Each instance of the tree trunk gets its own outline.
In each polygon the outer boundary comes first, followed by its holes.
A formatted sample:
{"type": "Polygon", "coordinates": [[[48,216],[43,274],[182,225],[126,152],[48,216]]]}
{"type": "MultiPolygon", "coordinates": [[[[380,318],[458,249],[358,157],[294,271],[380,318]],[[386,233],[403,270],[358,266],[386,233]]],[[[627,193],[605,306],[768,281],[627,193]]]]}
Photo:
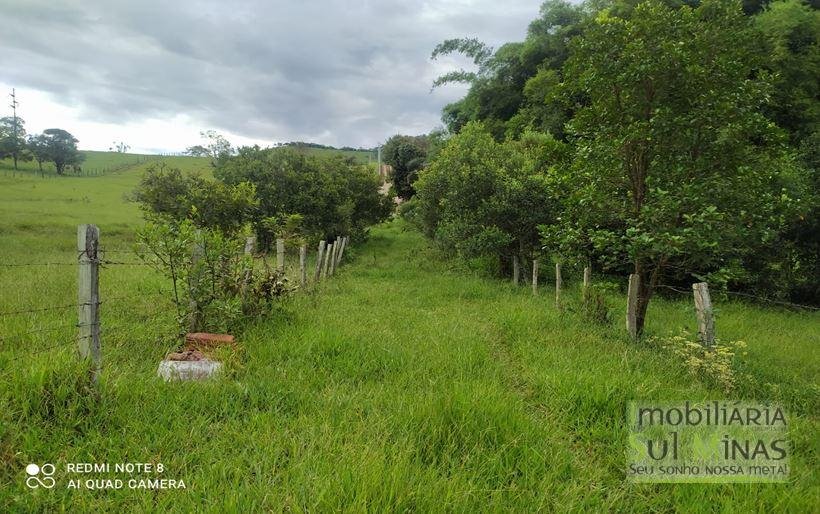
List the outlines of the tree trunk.
{"type": "Polygon", "coordinates": [[[661,276],[666,259],[662,257],[659,262],[651,265],[640,261],[635,261],[635,273],[639,275],[639,283],[636,314],[636,325],[638,337],[643,332],[648,306],[652,296],[661,276]]]}
{"type": "Polygon", "coordinates": [[[18,170],[18,158],[17,153],[15,153],[11,156],[13,156],[13,162],[14,170],[18,170]]]}

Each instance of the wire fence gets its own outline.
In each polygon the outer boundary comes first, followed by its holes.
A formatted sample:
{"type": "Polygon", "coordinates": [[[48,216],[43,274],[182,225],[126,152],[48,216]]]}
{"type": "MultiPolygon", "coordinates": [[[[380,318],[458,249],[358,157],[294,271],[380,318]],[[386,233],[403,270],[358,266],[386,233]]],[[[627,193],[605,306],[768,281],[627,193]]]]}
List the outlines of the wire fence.
{"type": "MultiPolygon", "coordinates": [[[[90,334],[83,335],[82,329],[89,326],[81,321],[78,315],[83,307],[117,306],[121,310],[149,319],[168,310],[169,291],[159,288],[147,288],[137,284],[136,290],[123,294],[101,295],[96,302],[56,303],[52,305],[39,305],[28,308],[14,308],[0,311],[0,359],[5,369],[0,373],[2,377],[10,375],[23,363],[43,354],[66,349],[74,349],[75,353],[79,353],[80,343],[92,338],[90,334]],[[158,305],[153,309],[134,308],[140,301],[158,305]]],[[[150,263],[143,262],[134,250],[122,249],[111,251],[100,249],[96,263],[102,271],[118,267],[151,267],[150,263]],[[117,259],[104,258],[107,252],[116,253],[117,259]]],[[[0,268],[14,269],[21,268],[75,268],[79,266],[82,252],[78,252],[77,258],[72,261],[16,262],[0,262],[0,268]]],[[[135,328],[134,322],[115,325],[100,322],[100,332],[110,337],[117,331],[124,337],[135,328]]]]}
{"type": "MultiPolygon", "coordinates": [[[[772,299],[748,293],[733,291],[718,288],[714,290],[715,294],[734,296],[752,300],[758,303],[775,305],[811,311],[819,311],[820,307],[772,299]]],[[[693,292],[671,286],[659,283],[658,288],[675,292],[684,295],[691,296],[693,292]]]]}
{"type": "MultiPolygon", "coordinates": [[[[120,348],[137,338],[148,340],[179,335],[178,317],[182,315],[172,299],[176,297],[176,292],[162,287],[146,286],[143,282],[133,284],[120,294],[107,295],[108,289],[100,290],[100,277],[111,273],[112,278],[117,272],[111,270],[122,267],[136,267],[156,271],[156,264],[144,261],[136,250],[124,248],[108,249],[99,245],[99,232],[95,225],[81,225],[78,229],[78,249],[73,259],[38,262],[0,263],[0,268],[66,268],[73,267],[79,269],[75,303],[56,302],[51,305],[37,305],[30,308],[12,308],[0,311],[0,361],[6,369],[0,370],[0,376],[5,377],[18,369],[17,364],[30,360],[36,356],[73,347],[78,357],[91,359],[95,364],[94,377],[101,372],[101,339],[107,348],[120,348]],[[174,329],[158,329],[157,325],[144,322],[164,316],[174,329]],[[100,307],[107,305],[106,316],[101,316],[100,307]]],[[[307,247],[303,244],[299,249],[299,273],[296,278],[305,287],[309,271],[316,282],[329,276],[340,262],[349,238],[345,237],[329,244],[323,255],[324,241],[320,246],[316,262],[307,269],[307,247]]],[[[285,246],[283,240],[277,240],[276,268],[285,273],[285,246]]],[[[249,240],[245,246],[245,254],[253,256],[261,256],[253,251],[254,241],[249,240]]]]}

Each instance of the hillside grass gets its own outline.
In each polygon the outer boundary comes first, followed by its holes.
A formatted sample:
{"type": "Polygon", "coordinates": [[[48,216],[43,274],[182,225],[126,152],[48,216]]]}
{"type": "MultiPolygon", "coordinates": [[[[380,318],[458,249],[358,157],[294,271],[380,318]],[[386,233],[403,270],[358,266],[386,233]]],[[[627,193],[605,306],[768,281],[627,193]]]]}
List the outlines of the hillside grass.
{"type": "MultiPolygon", "coordinates": [[[[725,393],[691,377],[675,358],[656,348],[630,342],[623,336],[620,292],[607,295],[615,320],[609,327],[590,324],[577,313],[578,292],[567,275],[566,309],[556,311],[549,290],[534,298],[527,287],[517,288],[442,257],[400,220],[374,228],[367,244],[350,247],[338,275],[309,292],[297,294],[241,334],[241,350],[230,358],[228,375],[207,384],[164,384],[155,377],[157,363],[174,344],[174,314],[167,297],[157,292],[169,286],[144,266],[114,265],[102,269],[103,377],[96,393],[74,361],[75,308],[0,317],[0,512],[75,511],[366,511],[551,512],[557,511],[708,512],[812,512],[818,500],[818,396],[820,316],[719,300],[717,325],[720,338],[746,340],[750,348],[742,368],[753,377],[735,396],[782,402],[790,415],[791,477],[789,484],[632,484],[625,481],[626,403],[630,400],[694,400],[727,398],[725,393]],[[60,471],[68,462],[163,462],[165,478],[184,479],[187,490],[68,490],[60,471]],[[58,464],[58,485],[54,490],[26,489],[24,467],[30,462],[58,464]]],[[[98,223],[108,259],[127,262],[140,211],[123,197],[137,182],[146,163],[100,177],[0,178],[0,312],[76,303],[76,224],[98,223]],[[3,267],[3,263],[53,263],[49,266],[3,267]]],[[[661,335],[695,327],[689,298],[656,298],[650,306],[648,332],[661,335]]],[[[207,160],[170,158],[175,165],[207,171],[207,160]]]]}
{"type": "Polygon", "coordinates": [[[346,150],[327,148],[322,148],[302,146],[286,146],[288,148],[304,154],[320,157],[325,157],[339,155],[353,158],[358,164],[366,164],[370,163],[375,166],[376,157],[374,152],[363,150],[346,150]]]}

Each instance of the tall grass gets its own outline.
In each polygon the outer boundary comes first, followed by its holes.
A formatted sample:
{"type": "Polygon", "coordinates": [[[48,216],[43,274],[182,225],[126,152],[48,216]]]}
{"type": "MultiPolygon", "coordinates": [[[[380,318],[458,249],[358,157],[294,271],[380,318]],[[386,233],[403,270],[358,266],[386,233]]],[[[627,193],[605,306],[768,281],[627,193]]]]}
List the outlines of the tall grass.
{"type": "MultiPolygon", "coordinates": [[[[783,402],[789,412],[793,446],[789,484],[682,485],[626,483],[626,401],[722,398],[724,393],[691,377],[674,358],[658,349],[626,340],[619,314],[610,326],[587,323],[576,308],[579,295],[568,276],[567,309],[557,312],[547,291],[533,298],[528,287],[516,288],[446,261],[399,221],[375,228],[368,243],[346,249],[346,263],[333,278],[309,293],[295,295],[271,315],[246,328],[240,342],[243,350],[227,377],[207,383],[164,383],[155,378],[156,365],[168,348],[172,314],[162,297],[141,297],[141,292],[162,289],[163,281],[141,266],[103,269],[103,294],[138,297],[103,305],[103,375],[99,388],[92,388],[69,348],[28,359],[25,345],[46,346],[53,337],[8,335],[74,318],[74,311],[19,320],[0,318],[2,333],[0,400],[0,511],[243,511],[443,511],[476,512],[635,511],[810,512],[817,506],[818,315],[719,302],[718,336],[748,341],[747,371],[758,379],[738,394],[783,402]],[[66,490],[63,469],[67,462],[162,462],[166,478],[184,479],[187,490],[66,490]],[[23,468],[30,462],[57,464],[58,486],[51,491],[26,489],[23,468]]],[[[73,262],[75,224],[95,221],[108,248],[129,248],[140,213],[121,198],[138,180],[139,167],[121,173],[92,179],[26,180],[0,178],[0,262],[73,262]]],[[[0,268],[0,311],[74,301],[75,267],[0,268]]],[[[690,298],[657,298],[650,307],[648,331],[659,335],[694,326],[690,298]]],[[[616,315],[622,309],[622,298],[614,293],[606,297],[616,315]]]]}

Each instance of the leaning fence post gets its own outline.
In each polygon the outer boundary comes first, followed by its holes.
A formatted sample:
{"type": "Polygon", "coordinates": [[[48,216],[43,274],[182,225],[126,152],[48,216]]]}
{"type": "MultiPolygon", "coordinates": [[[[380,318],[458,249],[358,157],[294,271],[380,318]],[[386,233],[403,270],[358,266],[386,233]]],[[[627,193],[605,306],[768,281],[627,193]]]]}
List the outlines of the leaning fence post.
{"type": "Polygon", "coordinates": [[[627,299],[626,327],[629,335],[632,339],[637,339],[637,314],[638,292],[640,284],[640,278],[638,274],[630,274],[629,277],[627,299]]]}
{"type": "Polygon", "coordinates": [[[307,248],[305,244],[300,246],[300,255],[299,259],[300,267],[300,283],[303,288],[305,287],[307,282],[306,267],[306,258],[307,248]]]}
{"type": "Polygon", "coordinates": [[[276,241],[277,263],[277,270],[280,272],[284,272],[285,252],[285,244],[284,239],[278,237],[276,241]]]}
{"type": "Polygon", "coordinates": [[[515,286],[519,285],[520,271],[520,264],[518,256],[514,254],[513,259],[513,276],[512,281],[515,286]]]}
{"type": "Polygon", "coordinates": [[[326,245],[326,241],[322,240],[319,242],[318,249],[317,258],[315,271],[314,278],[314,282],[318,282],[320,275],[322,267],[322,261],[325,250],[326,245]]]}
{"type": "Polygon", "coordinates": [[[341,242],[339,236],[336,236],[333,246],[329,268],[329,272],[331,276],[335,273],[336,262],[339,249],[341,242]]]}
{"type": "Polygon", "coordinates": [[[84,359],[91,359],[94,366],[92,373],[92,379],[96,382],[101,371],[100,311],[99,276],[99,229],[95,224],[78,225],[77,251],[79,256],[78,279],[78,346],[80,357],[84,359]]]}
{"type": "Polygon", "coordinates": [[[533,295],[537,294],[538,283],[538,279],[539,263],[538,259],[534,259],[532,269],[532,291],[533,295]]]}
{"type": "Polygon", "coordinates": [[[692,285],[698,324],[699,337],[702,345],[709,347],[714,346],[715,336],[714,314],[707,283],[701,282],[692,285]]]}
{"type": "Polygon", "coordinates": [[[341,238],[341,244],[338,252],[337,259],[337,266],[341,264],[342,256],[347,244],[347,238],[346,236],[341,238]]]}
{"type": "Polygon", "coordinates": [[[330,243],[326,248],[321,278],[323,279],[327,278],[328,274],[328,268],[330,259],[333,249],[334,243],[330,243]]]}
{"type": "Polygon", "coordinates": [[[561,300],[562,279],[561,268],[561,263],[556,261],[555,268],[555,304],[557,309],[562,309],[561,300]]]}

